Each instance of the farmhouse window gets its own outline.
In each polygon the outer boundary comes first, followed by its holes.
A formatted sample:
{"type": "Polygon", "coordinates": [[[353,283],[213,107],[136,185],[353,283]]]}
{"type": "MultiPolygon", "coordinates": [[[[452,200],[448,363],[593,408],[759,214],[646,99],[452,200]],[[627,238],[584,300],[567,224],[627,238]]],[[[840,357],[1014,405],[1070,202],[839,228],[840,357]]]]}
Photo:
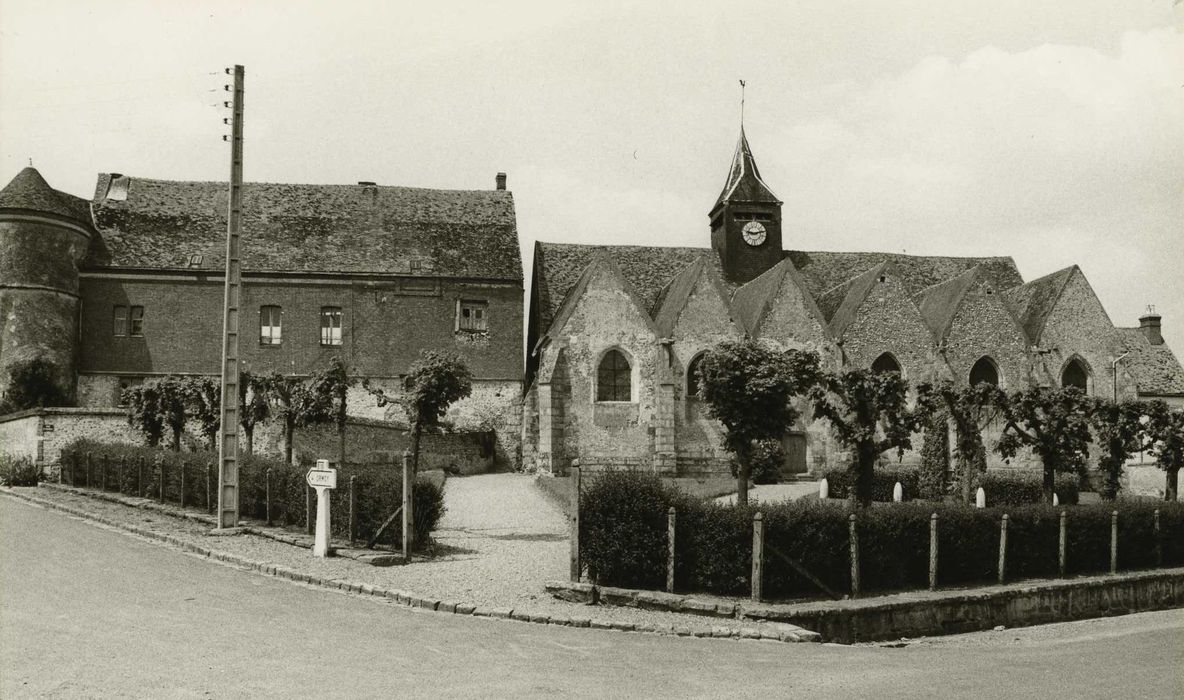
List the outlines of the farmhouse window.
{"type": "Polygon", "coordinates": [[[260,307],[260,344],[265,345],[280,345],[282,341],[282,311],[281,306],[269,305],[260,307]]]}
{"type": "Polygon", "coordinates": [[[144,306],[131,306],[129,309],[129,336],[134,337],[143,337],[144,310],[144,306]]]}
{"type": "Polygon", "coordinates": [[[339,307],[322,307],[320,312],[321,324],[321,345],[336,346],[342,345],[342,309],[339,307]]]}
{"type": "Polygon", "coordinates": [[[488,305],[486,301],[461,300],[458,305],[457,329],[461,331],[476,332],[487,332],[488,305]]]}
{"type": "Polygon", "coordinates": [[[627,402],[632,400],[632,389],[631,385],[632,369],[624,354],[614,349],[608,351],[601,360],[597,375],[597,401],[616,401],[627,402]]]}
{"type": "Polygon", "coordinates": [[[117,337],[123,337],[127,335],[127,324],[128,310],[126,306],[116,305],[113,311],[113,335],[117,337]]]}

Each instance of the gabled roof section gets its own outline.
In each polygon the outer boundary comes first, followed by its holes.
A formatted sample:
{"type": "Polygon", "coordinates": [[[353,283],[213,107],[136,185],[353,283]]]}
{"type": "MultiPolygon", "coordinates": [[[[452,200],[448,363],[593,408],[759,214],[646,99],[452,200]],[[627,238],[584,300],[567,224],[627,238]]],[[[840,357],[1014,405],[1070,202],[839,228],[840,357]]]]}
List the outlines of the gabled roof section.
{"type": "Polygon", "coordinates": [[[1130,375],[1134,380],[1140,394],[1156,396],[1184,396],[1184,368],[1167,345],[1152,345],[1147,339],[1142,329],[1135,327],[1119,327],[1116,331],[1120,348],[1119,353],[1129,353],[1120,364],[1120,369],[1130,375]]]}
{"type": "Polygon", "coordinates": [[[854,319],[858,310],[889,266],[889,262],[885,261],[833,289],[824,296],[825,302],[820,301],[819,306],[828,319],[831,331],[836,338],[841,338],[854,319]],[[836,304],[828,313],[827,306],[836,304]]]}
{"type": "Polygon", "coordinates": [[[757,202],[780,204],[781,202],[761,177],[742,126],[740,135],[725,184],[712,210],[713,211],[726,201],[757,202]]]}
{"type": "Polygon", "coordinates": [[[762,323],[778,293],[787,280],[801,290],[806,309],[818,322],[826,335],[828,325],[812,294],[790,260],[785,259],[776,265],[736,290],[732,295],[731,315],[750,336],[756,336],[762,323]]]}
{"type": "Polygon", "coordinates": [[[670,337],[679,318],[698,282],[704,278],[715,292],[724,308],[729,307],[729,293],[716,265],[712,265],[713,260],[719,259],[713,254],[706,252],[697,260],[677,274],[660,293],[655,305],[654,320],[661,337],[670,337]]]}
{"type": "Polygon", "coordinates": [[[1077,266],[1073,265],[1018,286],[1005,290],[1004,295],[1014,310],[1030,342],[1034,344],[1038,343],[1047,320],[1067,286],[1075,271],[1079,271],[1077,266]]]}
{"type": "MultiPolygon", "coordinates": [[[[243,187],[243,268],[254,271],[391,274],[492,279],[521,281],[522,274],[512,193],[503,190],[471,191],[360,185],[326,185],[247,183],[243,187]]],[[[198,269],[223,270],[224,264],[228,186],[221,182],[185,182],[118,177],[118,196],[109,196],[114,175],[99,176],[94,201],[95,221],[105,241],[105,250],[93,251],[88,264],[99,267],[132,268],[189,268],[190,255],[202,255],[198,269]]]]}
{"type": "MultiPolygon", "coordinates": [[[[703,248],[678,248],[635,246],[605,246],[537,242],[535,251],[532,294],[538,303],[533,313],[537,315],[537,332],[540,338],[552,324],[561,305],[583,272],[599,252],[609,257],[629,284],[629,288],[641,301],[643,310],[655,309],[661,292],[677,274],[712,250],[703,248]]],[[[719,266],[718,260],[709,257],[705,264],[719,266]]]]}
{"type": "Polygon", "coordinates": [[[933,333],[935,339],[939,342],[945,338],[954,317],[966,294],[980,279],[980,269],[972,268],[949,280],[932,286],[917,294],[914,298],[923,320],[933,333]]]}
{"type": "Polygon", "coordinates": [[[997,290],[1009,289],[1024,283],[1011,257],[958,257],[920,256],[894,253],[852,252],[786,251],[786,255],[791,259],[817,298],[839,285],[885,261],[891,264],[894,277],[903,284],[908,294],[914,295],[927,288],[955,277],[974,267],[979,267],[985,279],[997,290]]]}
{"type": "Polygon", "coordinates": [[[89,206],[86,200],[56,190],[49,186],[40,173],[34,167],[30,166],[21,170],[0,192],[0,209],[11,209],[26,210],[55,215],[82,223],[89,228],[91,221],[89,206]]]}
{"type": "Polygon", "coordinates": [[[657,329],[643,301],[634,291],[629,283],[608,253],[603,250],[594,255],[564,299],[545,335],[550,336],[552,332],[560,333],[574,312],[592,280],[601,273],[610,275],[629,296],[638,313],[656,334],[657,329]]]}

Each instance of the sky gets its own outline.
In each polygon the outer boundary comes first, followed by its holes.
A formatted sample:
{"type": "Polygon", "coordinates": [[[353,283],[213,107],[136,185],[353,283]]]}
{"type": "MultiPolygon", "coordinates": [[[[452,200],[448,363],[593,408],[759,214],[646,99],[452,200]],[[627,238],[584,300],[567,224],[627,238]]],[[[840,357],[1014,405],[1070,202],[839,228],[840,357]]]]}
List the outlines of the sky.
{"type": "Polygon", "coordinates": [[[1167,342],[1184,356],[1184,2],[1180,0],[1008,0],[753,2],[401,2],[0,0],[0,181],[7,181],[31,160],[53,187],[90,198],[98,172],[177,180],[226,180],[229,169],[223,68],[238,62],[246,67],[244,176],[250,181],[378,184],[466,189],[492,189],[496,171],[506,171],[515,199],[525,265],[535,241],[709,246],[707,212],[721,189],[739,131],[741,79],[746,80],[745,129],[765,180],[783,201],[784,244],[788,249],[1012,256],[1026,281],[1077,263],[1118,326],[1132,326],[1151,304],[1162,315],[1167,342]]]}

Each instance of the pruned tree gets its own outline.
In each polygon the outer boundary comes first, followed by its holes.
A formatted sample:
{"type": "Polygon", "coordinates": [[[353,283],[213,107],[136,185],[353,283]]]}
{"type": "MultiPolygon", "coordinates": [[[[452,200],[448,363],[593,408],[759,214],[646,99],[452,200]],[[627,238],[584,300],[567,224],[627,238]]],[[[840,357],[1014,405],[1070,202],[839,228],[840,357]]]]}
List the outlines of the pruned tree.
{"type": "Polygon", "coordinates": [[[294,435],[298,428],[330,420],[331,408],[325,392],[317,391],[309,380],[297,376],[274,373],[267,380],[268,397],[272,404],[276,417],[283,423],[284,458],[286,462],[294,464],[294,435]]]}
{"type": "Polygon", "coordinates": [[[253,443],[255,427],[270,418],[270,404],[268,400],[268,380],[266,376],[255,375],[247,370],[241,370],[238,388],[239,392],[239,419],[245,439],[245,454],[253,454],[253,443]]]}
{"type": "Polygon", "coordinates": [[[1157,466],[1165,471],[1165,501],[1178,501],[1178,486],[1179,470],[1184,467],[1184,412],[1168,410],[1166,405],[1160,404],[1154,411],[1150,428],[1151,435],[1155,442],[1152,450],[1156,457],[1157,466]]]}
{"type": "Polygon", "coordinates": [[[805,393],[819,375],[819,360],[817,354],[794,350],[782,352],[748,339],[741,341],[725,341],[710,349],[701,359],[699,394],[706,405],[709,415],[724,426],[724,447],[736,457],[737,500],[740,505],[748,504],[748,489],[755,446],[761,442],[781,439],[800,416],[790,401],[793,397],[805,393]]]}
{"type": "Polygon", "coordinates": [[[328,368],[314,376],[313,381],[314,390],[322,395],[322,400],[329,404],[328,409],[338,434],[339,464],[344,466],[346,459],[345,435],[348,417],[348,389],[356,383],[356,379],[349,376],[345,363],[339,357],[334,357],[329,360],[328,368]]]}
{"type": "Polygon", "coordinates": [[[185,379],[182,383],[190,416],[197,421],[201,435],[205,438],[209,450],[217,449],[217,435],[220,426],[221,412],[221,388],[220,379],[206,376],[197,376],[185,379]]]}
{"type": "Polygon", "coordinates": [[[68,405],[68,397],[57,382],[58,368],[55,363],[42,357],[33,358],[13,363],[9,368],[9,382],[0,404],[0,415],[33,408],[63,406],[68,405]]]}
{"type": "Polygon", "coordinates": [[[1088,446],[1091,441],[1090,422],[1092,403],[1083,391],[1075,387],[1062,388],[1035,387],[1010,393],[1002,409],[1005,426],[996,449],[1006,459],[1012,459],[1024,447],[1032,448],[1041,460],[1043,468],[1042,493],[1044,502],[1052,504],[1055,487],[1055,473],[1060,472],[1074,472],[1083,475],[1088,459],[1088,446]]]}
{"type": "Polygon", "coordinates": [[[171,435],[170,448],[175,452],[179,452],[181,448],[181,437],[184,431],[187,420],[187,404],[189,396],[188,379],[169,375],[155,382],[159,395],[159,408],[164,425],[169,429],[171,435]]]}
{"type": "MultiPolygon", "coordinates": [[[[1119,490],[1124,465],[1133,454],[1150,449],[1152,445],[1152,418],[1158,411],[1158,407],[1152,403],[1128,399],[1116,403],[1108,399],[1096,399],[1091,410],[1091,421],[1099,443],[1098,469],[1103,478],[1101,493],[1103,500],[1114,500],[1119,490]]],[[[1166,404],[1155,402],[1161,406],[1166,410],[1166,404]]]]}
{"type": "Polygon", "coordinates": [[[437,426],[452,404],[470,395],[472,390],[472,374],[459,356],[451,353],[425,350],[412,365],[404,382],[405,394],[398,396],[389,396],[382,389],[370,387],[367,381],[362,383],[365,389],[374,396],[379,406],[398,404],[404,409],[410,430],[410,448],[413,474],[418,472],[420,444],[422,433],[437,426]]]}
{"type": "Polygon", "coordinates": [[[156,383],[146,383],[124,389],[121,395],[121,400],[127,407],[127,417],[128,425],[140,431],[144,436],[146,444],[152,447],[157,447],[163,435],[164,429],[164,419],[161,407],[161,393],[156,383]]]}
{"type": "Polygon", "coordinates": [[[911,437],[924,414],[910,409],[907,395],[908,383],[896,372],[878,373],[861,369],[852,369],[837,373],[824,373],[809,394],[816,417],[827,418],[836,439],[852,452],[849,468],[854,486],[849,497],[852,507],[867,507],[872,502],[872,484],[875,464],[879,456],[887,450],[896,449],[900,455],[911,446],[911,437]]]}
{"type": "Polygon", "coordinates": [[[978,479],[986,470],[986,453],[981,432],[1000,415],[1007,398],[1005,392],[993,385],[986,383],[978,383],[972,386],[956,386],[952,381],[944,380],[934,384],[925,383],[918,385],[918,409],[927,416],[944,415],[953,423],[955,436],[953,450],[960,486],[961,501],[969,505],[978,479]]]}

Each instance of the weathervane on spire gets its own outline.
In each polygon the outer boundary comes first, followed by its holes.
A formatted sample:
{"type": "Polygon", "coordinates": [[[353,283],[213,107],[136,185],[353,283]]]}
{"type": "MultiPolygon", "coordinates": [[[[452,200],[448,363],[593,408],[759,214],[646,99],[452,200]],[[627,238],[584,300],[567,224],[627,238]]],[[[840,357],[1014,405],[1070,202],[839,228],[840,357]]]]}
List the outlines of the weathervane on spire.
{"type": "Polygon", "coordinates": [[[741,104],[740,119],[741,127],[743,130],[744,120],[745,92],[746,82],[742,78],[739,82],[741,89],[741,104]]]}

